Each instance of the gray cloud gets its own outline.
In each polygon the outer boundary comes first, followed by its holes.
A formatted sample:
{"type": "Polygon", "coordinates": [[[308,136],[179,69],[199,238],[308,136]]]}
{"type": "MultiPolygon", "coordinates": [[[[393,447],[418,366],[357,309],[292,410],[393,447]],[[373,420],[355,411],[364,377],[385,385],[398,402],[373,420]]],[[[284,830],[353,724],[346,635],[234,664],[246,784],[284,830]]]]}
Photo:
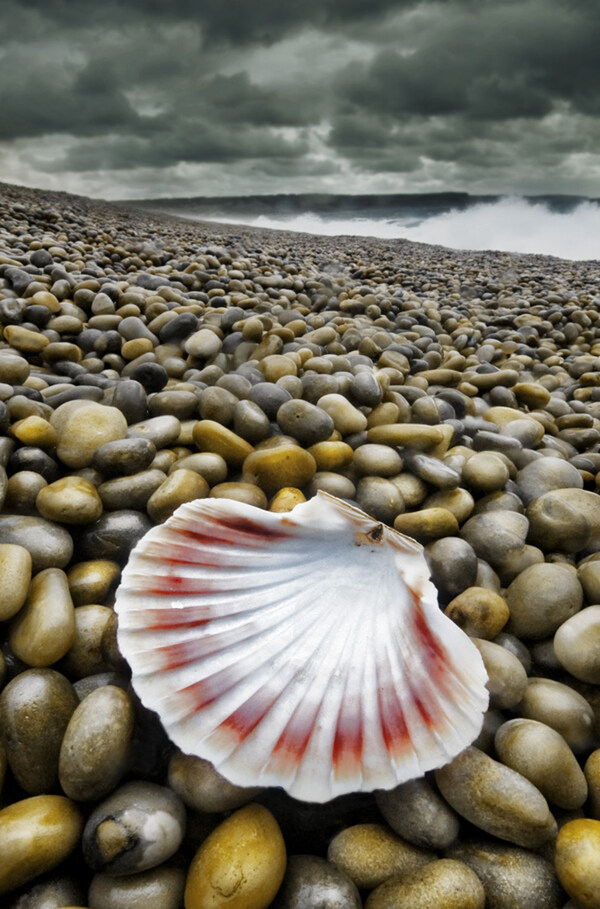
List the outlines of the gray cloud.
{"type": "Polygon", "coordinates": [[[5,0],[0,9],[0,156],[4,178],[39,183],[63,179],[65,188],[105,185],[106,195],[118,194],[127,173],[140,196],[209,177],[212,192],[271,190],[404,191],[442,188],[487,191],[533,190],[544,180],[558,191],[586,191],[582,154],[590,174],[600,167],[597,114],[600,103],[600,23],[585,0],[305,0],[301,2],[229,0],[106,0],[100,7],[71,0],[5,0]]]}

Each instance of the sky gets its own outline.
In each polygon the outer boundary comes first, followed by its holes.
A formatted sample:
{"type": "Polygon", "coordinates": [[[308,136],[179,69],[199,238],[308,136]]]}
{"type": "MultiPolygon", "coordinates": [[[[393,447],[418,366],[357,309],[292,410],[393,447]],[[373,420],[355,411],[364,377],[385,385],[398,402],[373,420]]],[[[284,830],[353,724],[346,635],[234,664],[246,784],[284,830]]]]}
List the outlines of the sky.
{"type": "Polygon", "coordinates": [[[106,199],[295,192],[365,193],[458,191],[512,194],[566,193],[600,198],[600,11],[594,0],[106,0],[94,4],[76,0],[0,0],[0,181],[78,193],[106,199]]]}

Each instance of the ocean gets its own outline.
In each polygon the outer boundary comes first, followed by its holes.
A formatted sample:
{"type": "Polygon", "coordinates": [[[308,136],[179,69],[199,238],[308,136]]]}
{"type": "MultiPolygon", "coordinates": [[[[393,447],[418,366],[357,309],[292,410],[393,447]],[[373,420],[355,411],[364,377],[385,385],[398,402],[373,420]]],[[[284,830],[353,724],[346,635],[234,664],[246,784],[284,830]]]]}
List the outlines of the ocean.
{"type": "Polygon", "coordinates": [[[531,196],[474,196],[463,192],[413,195],[341,195],[311,194],[226,197],[159,198],[127,203],[190,218],[328,235],[368,236],[389,239],[400,238],[458,249],[489,250],[550,255],[572,260],[600,259],[600,200],[561,195],[531,196]]]}

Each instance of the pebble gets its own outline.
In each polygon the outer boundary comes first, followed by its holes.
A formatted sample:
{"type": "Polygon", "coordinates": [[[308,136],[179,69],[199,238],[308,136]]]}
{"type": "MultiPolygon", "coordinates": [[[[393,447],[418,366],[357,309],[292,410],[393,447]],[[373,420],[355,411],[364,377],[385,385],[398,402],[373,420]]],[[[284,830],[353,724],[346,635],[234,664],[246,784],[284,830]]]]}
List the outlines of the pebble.
{"type": "Polygon", "coordinates": [[[114,407],[105,406],[95,402],[81,401],[70,401],[56,408],[50,421],[57,434],[57,443],[56,452],[59,459],[69,468],[76,469],[89,466],[97,449],[108,441],[125,438],[127,431],[127,423],[121,411],[114,407]]]}
{"type": "Polygon", "coordinates": [[[580,610],[583,602],[583,592],[581,586],[574,573],[560,564],[542,563],[529,566],[519,573],[506,590],[506,599],[510,612],[510,619],[506,629],[520,638],[540,640],[552,635],[560,625],[580,610]]]}
{"type": "Polygon", "coordinates": [[[95,871],[112,875],[125,875],[146,871],[161,865],[175,854],[182,843],[186,827],[186,816],[184,807],[178,796],[168,788],[146,781],[135,781],[123,784],[94,809],[87,820],[83,833],[83,852],[86,863],[95,871]]]}
{"type": "Polygon", "coordinates": [[[282,883],[286,867],[286,850],[281,831],[273,815],[263,806],[253,803],[234,812],[211,833],[193,857],[187,876],[185,891],[185,909],[266,909],[270,905],[282,883]]]}
{"type": "Polygon", "coordinates": [[[424,544],[448,535],[452,535],[458,532],[458,523],[454,514],[444,507],[431,507],[412,512],[400,513],[394,520],[394,529],[424,544]]]}
{"type": "Polygon", "coordinates": [[[75,607],[89,604],[108,603],[111,594],[115,589],[120,577],[120,566],[114,561],[98,559],[84,562],[77,562],[67,571],[67,577],[70,593],[75,607]]]}
{"type": "Polygon", "coordinates": [[[196,756],[175,751],[170,759],[168,769],[168,781],[171,788],[182,800],[186,805],[196,811],[206,813],[220,813],[234,810],[254,798],[261,790],[257,787],[240,787],[226,780],[214,767],[210,762],[196,756]]]}
{"type": "Polygon", "coordinates": [[[0,854],[2,858],[0,865],[0,895],[22,885],[57,866],[69,856],[78,845],[83,827],[83,821],[78,807],[68,798],[58,795],[38,795],[20,801],[16,801],[0,810],[0,854]]]}
{"type": "Polygon", "coordinates": [[[596,685],[600,683],[600,605],[586,607],[562,623],[554,635],[553,645],[555,653],[561,665],[572,675],[581,681],[596,685]]]}
{"type": "Polygon", "coordinates": [[[477,638],[471,638],[481,654],[488,677],[487,687],[490,694],[490,708],[500,710],[507,709],[513,707],[521,701],[527,687],[527,673],[521,661],[505,647],[491,641],[477,638]]]}
{"type": "Polygon", "coordinates": [[[67,530],[58,524],[39,517],[24,515],[6,515],[0,515],[0,543],[6,543],[15,544],[28,550],[32,561],[32,571],[36,573],[50,567],[63,568],[68,564],[73,554],[73,539],[67,530]]]}
{"type": "MultiPolygon", "coordinates": [[[[389,446],[367,443],[356,448],[351,456],[353,470],[360,476],[376,476],[385,478],[394,477],[402,471],[403,463],[399,453],[389,446]]],[[[318,462],[320,469],[334,469],[335,465],[323,465],[318,462]]],[[[320,443],[324,445],[338,445],[343,443],[320,443]]],[[[337,466],[346,466],[343,463],[337,466]]]]}
{"type": "Polygon", "coordinates": [[[134,423],[127,428],[126,433],[128,439],[142,439],[146,442],[150,442],[158,450],[166,448],[178,440],[181,429],[181,422],[175,416],[169,415],[161,415],[163,416],[154,417],[140,422],[134,423]]]}
{"type": "Polygon", "coordinates": [[[549,809],[547,801],[538,789],[523,776],[474,747],[468,747],[450,763],[435,772],[436,782],[443,796],[455,811],[475,826],[499,838],[523,847],[536,848],[551,840],[556,835],[556,822],[549,809]]]}
{"type": "Polygon", "coordinates": [[[552,863],[545,857],[518,847],[492,841],[467,841],[449,848],[447,857],[462,861],[474,871],[483,884],[488,909],[562,909],[564,900],[552,863]]]}
{"type": "Polygon", "coordinates": [[[296,487],[301,489],[307,485],[316,473],[316,462],[309,452],[297,445],[289,444],[282,444],[274,448],[267,448],[254,451],[246,457],[243,463],[243,474],[245,482],[252,483],[261,488],[267,496],[271,496],[281,489],[287,487],[296,487]]]}
{"type": "Polygon", "coordinates": [[[266,509],[268,504],[267,496],[263,490],[258,486],[251,482],[235,482],[234,481],[219,484],[213,487],[209,493],[209,497],[214,498],[225,498],[234,500],[244,502],[258,508],[266,509]]]}
{"type": "Polygon", "coordinates": [[[89,890],[89,905],[95,909],[134,909],[181,909],[185,884],[185,872],[176,866],[163,865],[130,875],[97,874],[92,879],[89,890]]]}
{"type": "Polygon", "coordinates": [[[246,459],[254,450],[252,445],[240,436],[213,420],[201,420],[196,423],[193,432],[193,440],[198,449],[202,452],[211,452],[221,456],[227,464],[234,468],[240,468],[246,459]]]}
{"type": "Polygon", "coordinates": [[[156,468],[151,468],[129,476],[116,477],[100,484],[97,493],[104,508],[108,511],[113,511],[123,507],[141,511],[145,508],[151,496],[167,479],[164,472],[156,468]]]}
{"type": "Polygon", "coordinates": [[[135,510],[120,509],[113,512],[105,513],[93,524],[88,526],[78,535],[78,543],[77,554],[80,560],[96,559],[114,561],[120,564],[125,563],[131,550],[142,536],[151,528],[152,524],[146,514],[135,510]]]}
{"type": "Polygon", "coordinates": [[[52,665],[67,653],[73,642],[75,634],[75,620],[73,603],[70,595],[66,573],[57,568],[47,568],[36,574],[31,583],[25,604],[11,622],[9,632],[9,643],[14,654],[27,665],[33,667],[43,667],[52,665]]]}
{"type": "Polygon", "coordinates": [[[594,712],[588,701],[579,693],[572,688],[553,679],[545,678],[530,678],[522,700],[514,709],[519,715],[545,724],[560,733],[572,750],[577,754],[589,748],[593,741],[594,731],[594,712]]]}
{"type": "Polygon", "coordinates": [[[60,748],[65,730],[74,711],[78,705],[78,698],[71,684],[63,674],[51,669],[44,668],[27,670],[20,673],[8,683],[0,695],[0,739],[4,746],[8,763],[19,786],[29,795],[36,795],[51,791],[55,788],[58,780],[58,765],[60,748]]]}
{"type": "Polygon", "coordinates": [[[445,613],[468,634],[474,637],[490,640],[496,637],[505,626],[509,618],[509,608],[504,598],[494,591],[480,586],[473,586],[466,589],[452,600],[445,609],[445,613]]]}
{"type": "Polygon", "coordinates": [[[150,439],[139,437],[135,437],[107,442],[99,447],[94,454],[91,465],[107,479],[117,476],[129,476],[150,467],[156,453],[156,446],[150,439]]]}
{"type": "Polygon", "coordinates": [[[404,877],[392,878],[375,889],[366,900],[365,909],[437,909],[442,906],[446,909],[485,909],[485,892],[479,877],[463,862],[452,859],[440,859],[404,877]]]}
{"type": "Polygon", "coordinates": [[[588,795],[587,784],[583,773],[572,751],[562,736],[549,726],[532,720],[520,718],[510,720],[498,728],[495,738],[495,750],[500,760],[534,784],[550,803],[566,810],[573,810],[582,806],[588,795]]]}
{"type": "MultiPolygon", "coordinates": [[[[183,503],[206,497],[209,492],[209,485],[202,475],[193,470],[180,468],[161,481],[146,500],[146,509],[149,516],[155,523],[162,523],[183,503]]],[[[156,470],[157,474],[162,472],[156,470]]]]}
{"type": "Polygon", "coordinates": [[[386,826],[379,824],[359,824],[345,828],[332,839],[327,852],[327,859],[344,873],[360,889],[372,889],[392,877],[404,876],[434,860],[434,853],[404,841],[386,826]]]}
{"type": "Polygon", "coordinates": [[[41,488],[36,497],[35,505],[42,518],[62,524],[80,525],[92,523],[99,518],[103,510],[103,501],[93,484],[81,477],[75,476],[67,476],[41,488]]]}
{"type": "Polygon", "coordinates": [[[277,422],[282,432],[293,437],[302,445],[307,447],[329,438],[334,430],[335,426],[334,421],[330,414],[308,401],[292,399],[282,404],[277,411],[277,422]]]}
{"type": "Polygon", "coordinates": [[[376,795],[377,805],[383,816],[392,829],[402,838],[409,843],[422,848],[439,851],[448,848],[459,834],[459,819],[427,779],[423,777],[402,784],[388,791],[379,791],[376,795]]]}
{"type": "Polygon", "coordinates": [[[78,801],[94,801],[108,794],[127,770],[131,757],[132,740],[134,728],[134,714],[130,697],[117,686],[105,685],[92,692],[80,703],[70,719],[63,738],[59,758],[59,777],[62,788],[66,795],[78,801]]]}
{"type": "Polygon", "coordinates": [[[0,589],[0,621],[5,621],[13,617],[21,608],[25,602],[32,574],[32,560],[28,549],[19,545],[7,543],[0,545],[0,575],[2,579],[2,585],[0,589]]]}
{"type": "Polygon", "coordinates": [[[362,909],[362,903],[359,892],[354,884],[344,873],[329,862],[317,856],[309,855],[294,855],[289,858],[284,879],[275,901],[271,904],[274,909],[308,909],[319,906],[323,909],[362,909]]]}
{"type": "Polygon", "coordinates": [[[71,677],[78,679],[93,675],[108,669],[103,652],[103,635],[113,613],[111,608],[97,604],[91,604],[77,607],[74,612],[75,620],[75,633],[73,642],[62,662],[62,667],[71,677]]]}
{"type": "Polygon", "coordinates": [[[600,821],[586,818],[569,821],[560,829],[556,842],[554,862],[557,875],[563,887],[581,909],[598,909],[600,905],[600,821]]]}
{"type": "Polygon", "coordinates": [[[456,537],[445,537],[431,543],[426,547],[425,554],[433,582],[437,589],[442,600],[447,602],[457,596],[467,588],[475,584],[477,576],[477,558],[473,549],[466,541],[456,537]]]}

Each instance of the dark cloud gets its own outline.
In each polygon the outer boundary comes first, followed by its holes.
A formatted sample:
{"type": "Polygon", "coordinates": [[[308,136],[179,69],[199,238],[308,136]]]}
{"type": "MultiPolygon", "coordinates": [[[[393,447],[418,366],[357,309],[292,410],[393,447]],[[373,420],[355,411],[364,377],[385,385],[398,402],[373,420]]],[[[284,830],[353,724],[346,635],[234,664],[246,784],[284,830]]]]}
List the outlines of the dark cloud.
{"type": "Polygon", "coordinates": [[[285,191],[288,185],[318,191],[322,177],[338,191],[374,186],[379,179],[390,190],[446,181],[448,188],[469,188],[471,179],[491,191],[506,190],[546,168],[549,181],[560,178],[563,191],[576,191],[571,181],[580,179],[582,154],[595,166],[600,140],[597,116],[600,105],[600,17],[590,14],[590,0],[256,0],[112,0],[90,5],[77,0],[5,0],[0,5],[0,156],[5,173],[35,182],[35,174],[88,175],[102,173],[110,191],[110,174],[127,175],[139,186],[141,172],[152,171],[152,195],[158,179],[180,186],[189,167],[208,167],[219,184],[215,191],[226,191],[228,180],[253,192],[253,173],[263,190],[285,191]]]}

